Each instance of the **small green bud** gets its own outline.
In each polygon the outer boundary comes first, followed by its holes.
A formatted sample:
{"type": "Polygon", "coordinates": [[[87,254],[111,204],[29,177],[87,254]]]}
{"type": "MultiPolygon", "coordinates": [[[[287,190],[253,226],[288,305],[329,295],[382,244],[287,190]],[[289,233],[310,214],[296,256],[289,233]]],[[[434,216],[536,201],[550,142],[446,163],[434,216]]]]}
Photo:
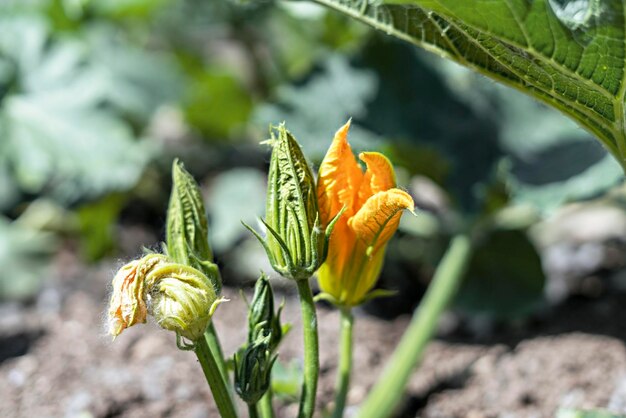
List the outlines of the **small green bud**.
{"type": "Polygon", "coordinates": [[[252,342],[264,337],[269,336],[269,345],[271,353],[275,351],[282,338],[282,328],[280,322],[280,317],[281,307],[276,313],[274,310],[274,297],[272,288],[268,278],[263,272],[260,278],[256,282],[254,295],[249,307],[248,318],[249,332],[248,341],[252,342]]]}
{"type": "Polygon", "coordinates": [[[246,347],[239,350],[235,355],[235,388],[237,393],[246,403],[251,404],[257,403],[269,388],[271,380],[271,370],[275,361],[277,356],[273,356],[270,349],[269,336],[267,337],[258,339],[246,347]]]}
{"type": "Polygon", "coordinates": [[[326,233],[321,229],[314,177],[300,147],[289,131],[282,124],[271,129],[271,138],[267,142],[272,148],[268,180],[266,211],[266,218],[262,221],[268,231],[264,240],[258,232],[246,225],[261,242],[275,271],[285,277],[297,280],[309,279],[324,261],[327,251],[328,239],[332,225],[328,227],[326,233]]]}
{"type": "Polygon", "coordinates": [[[178,263],[191,266],[203,272],[211,281],[217,294],[221,289],[221,280],[218,268],[212,261],[213,257],[208,240],[208,229],[205,211],[199,187],[191,175],[184,169],[184,165],[179,161],[175,159],[172,169],[172,179],[173,183],[167,215],[167,249],[169,257],[178,263]]]}

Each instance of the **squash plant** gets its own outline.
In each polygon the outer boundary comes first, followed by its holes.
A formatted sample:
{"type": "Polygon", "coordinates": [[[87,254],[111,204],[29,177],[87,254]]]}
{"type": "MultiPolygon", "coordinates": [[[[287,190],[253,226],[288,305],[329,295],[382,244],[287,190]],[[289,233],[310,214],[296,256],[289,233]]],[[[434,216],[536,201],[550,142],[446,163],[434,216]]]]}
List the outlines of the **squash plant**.
{"type": "MultiPolygon", "coordinates": [[[[595,136],[626,171],[626,141],[624,103],[626,92],[626,3],[618,0],[471,0],[389,0],[383,3],[364,0],[311,0],[336,10],[395,37],[445,57],[536,98],[566,114],[595,136]]],[[[399,401],[413,365],[419,361],[424,343],[429,339],[438,315],[455,292],[464,270],[463,265],[472,256],[466,246],[464,233],[452,240],[452,245],[402,340],[384,372],[360,409],[360,417],[387,417],[399,401]]]]}
{"type": "MultiPolygon", "coordinates": [[[[347,0],[313,0],[368,24],[391,35],[447,57],[528,94],[564,112],[596,136],[625,169],[626,139],[624,133],[624,5],[616,0],[605,1],[521,0],[397,0],[392,4],[347,0]]],[[[362,153],[360,158],[368,167],[363,174],[346,141],[348,124],[338,132],[320,168],[317,184],[297,143],[281,124],[268,142],[273,147],[266,218],[261,220],[265,231],[254,232],[267,252],[270,263],[278,273],[295,281],[301,301],[304,333],[304,374],[298,418],[313,417],[319,368],[316,313],[308,280],[320,266],[321,299],[326,299],[342,311],[342,336],[334,416],[342,417],[350,379],[352,344],[352,317],[349,309],[374,295],[369,282],[362,290],[363,280],[378,277],[385,245],[397,227],[401,210],[413,208],[412,198],[396,188],[392,165],[381,153],[362,153]]],[[[219,299],[219,273],[203,240],[203,251],[193,237],[207,237],[199,190],[189,175],[185,182],[174,180],[186,192],[174,195],[168,216],[168,227],[178,218],[180,227],[169,229],[166,254],[149,254],[124,266],[115,277],[108,321],[115,337],[125,328],[146,321],[146,315],[153,315],[162,327],[176,332],[178,347],[196,352],[223,417],[234,417],[238,414],[229,386],[231,382],[215,331],[208,325],[219,299]]],[[[467,226],[458,230],[439,266],[431,284],[388,365],[357,413],[362,418],[390,416],[401,398],[408,379],[433,334],[441,312],[446,308],[467,272],[471,273],[473,256],[480,250],[475,227],[467,226]]],[[[249,316],[249,339],[234,356],[235,391],[248,406],[249,416],[273,417],[270,379],[277,345],[283,333],[272,299],[263,275],[259,281],[249,316]]],[[[501,237],[494,245],[518,257],[520,252],[501,237]]]]}

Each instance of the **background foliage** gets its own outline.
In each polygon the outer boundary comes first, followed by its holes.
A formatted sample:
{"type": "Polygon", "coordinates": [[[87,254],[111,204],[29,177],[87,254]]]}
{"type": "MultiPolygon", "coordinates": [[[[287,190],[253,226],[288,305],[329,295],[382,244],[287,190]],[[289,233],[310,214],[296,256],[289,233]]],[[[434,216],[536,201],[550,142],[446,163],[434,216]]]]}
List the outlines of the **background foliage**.
{"type": "Polygon", "coordinates": [[[414,289],[405,309],[410,309],[419,296],[419,277],[426,281],[452,233],[469,229],[479,238],[476,256],[458,302],[459,309],[504,318],[522,317],[544,303],[544,276],[537,248],[526,231],[566,202],[597,197],[621,181],[621,167],[590,136],[569,119],[523,95],[369,28],[343,15],[310,3],[277,1],[133,0],[33,0],[3,2],[0,8],[0,255],[19,275],[0,276],[0,298],[30,298],[44,279],[55,276],[49,266],[58,250],[76,242],[85,261],[94,262],[108,255],[122,256],[121,228],[138,223],[160,237],[167,196],[170,161],[178,155],[204,184],[211,225],[211,237],[219,261],[224,264],[226,285],[255,276],[264,259],[249,242],[238,220],[252,221],[263,209],[266,149],[257,145],[266,136],[268,126],[285,120],[314,164],[319,163],[335,130],[351,116],[355,124],[350,138],[356,150],[380,150],[389,155],[398,169],[400,185],[412,192],[422,210],[417,218],[404,218],[400,235],[390,248],[383,286],[414,289]],[[515,258],[504,263],[504,248],[516,248],[515,258]]]}

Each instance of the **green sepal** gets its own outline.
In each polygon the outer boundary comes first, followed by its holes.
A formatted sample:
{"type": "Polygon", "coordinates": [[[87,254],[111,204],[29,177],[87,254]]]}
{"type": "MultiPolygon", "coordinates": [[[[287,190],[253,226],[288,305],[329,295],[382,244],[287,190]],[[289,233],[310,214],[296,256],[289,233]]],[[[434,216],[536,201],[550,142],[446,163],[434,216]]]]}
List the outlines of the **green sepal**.
{"type": "Polygon", "coordinates": [[[342,208],[328,224],[324,233],[324,243],[322,253],[322,264],[326,260],[328,253],[329,244],[332,233],[337,222],[343,214],[347,209],[347,206],[344,205],[342,208]]]}
{"type": "Polygon", "coordinates": [[[191,351],[195,350],[196,346],[196,342],[189,342],[182,336],[177,332],[176,333],[176,342],[177,348],[183,351],[191,351]]]}
{"type": "Polygon", "coordinates": [[[333,296],[331,294],[324,292],[320,292],[322,293],[319,293],[313,298],[314,302],[324,301],[330,303],[335,306],[339,306],[341,305],[339,301],[333,296]]]}
{"type": "MultiPolygon", "coordinates": [[[[266,221],[261,218],[259,218],[262,223],[266,228],[270,235],[276,240],[280,247],[284,261],[285,261],[286,267],[278,266],[274,269],[285,269],[290,274],[290,278],[294,278],[294,274],[293,274],[295,267],[293,264],[292,252],[291,252],[286,243],[276,230],[269,225],[266,221]]],[[[268,242],[268,246],[270,245],[268,242]]]]}
{"type": "Polygon", "coordinates": [[[284,277],[290,277],[290,270],[278,264],[275,258],[274,254],[270,248],[265,238],[264,238],[253,228],[249,225],[243,221],[241,221],[244,227],[248,229],[257,239],[260,243],[264,249],[268,257],[270,264],[274,269],[277,272],[284,277]]]}
{"type": "Polygon", "coordinates": [[[382,289],[376,289],[369,292],[355,305],[359,305],[370,301],[375,299],[392,297],[397,295],[398,291],[394,290],[382,289]]]}

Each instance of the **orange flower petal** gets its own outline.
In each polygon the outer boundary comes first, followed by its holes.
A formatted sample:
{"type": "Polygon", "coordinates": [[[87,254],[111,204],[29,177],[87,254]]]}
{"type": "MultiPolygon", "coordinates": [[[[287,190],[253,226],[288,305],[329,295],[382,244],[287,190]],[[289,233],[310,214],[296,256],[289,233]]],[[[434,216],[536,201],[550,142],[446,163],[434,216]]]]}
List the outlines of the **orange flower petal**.
{"type": "Polygon", "coordinates": [[[317,192],[321,223],[326,226],[345,205],[346,211],[342,217],[348,217],[355,213],[359,189],[363,179],[363,173],[353,154],[350,146],[347,141],[347,136],[350,125],[350,120],[337,131],[330,147],[319,168],[317,192]]]}
{"type": "Polygon", "coordinates": [[[142,278],[138,276],[139,261],[134,261],[122,267],[116,274],[113,280],[113,290],[109,307],[109,333],[115,337],[125,329],[137,322],[145,322],[147,310],[142,298],[137,296],[142,292],[143,282],[142,278]]]}
{"type": "Polygon", "coordinates": [[[350,294],[347,303],[348,306],[355,306],[362,303],[367,294],[374,286],[379,276],[383,266],[385,251],[378,251],[370,258],[368,258],[367,266],[362,273],[356,282],[356,285],[350,294]]]}
{"type": "Polygon", "coordinates": [[[109,333],[115,337],[125,329],[138,323],[146,323],[147,309],[144,292],[145,286],[144,280],[147,273],[153,268],[165,260],[164,256],[154,254],[145,257],[140,260],[136,260],[129,263],[122,267],[116,274],[112,282],[113,290],[109,306],[108,318],[109,320],[109,333]]]}
{"type": "Polygon", "coordinates": [[[395,174],[391,163],[383,154],[376,152],[364,152],[359,155],[359,159],[366,164],[366,171],[359,192],[358,198],[360,205],[364,205],[368,198],[379,192],[388,190],[396,186],[395,174]]]}
{"type": "Polygon", "coordinates": [[[318,269],[318,279],[320,287],[323,291],[332,295],[338,300],[341,298],[341,290],[346,287],[346,282],[350,281],[349,269],[354,261],[353,256],[353,252],[356,242],[356,237],[353,231],[348,227],[346,219],[342,216],[336,224],[330,239],[328,253],[325,263],[318,269]]]}
{"type": "Polygon", "coordinates": [[[413,211],[414,204],[413,200],[409,194],[399,189],[394,188],[389,190],[379,192],[370,197],[354,216],[349,221],[349,225],[356,234],[357,238],[363,242],[367,247],[367,256],[371,255],[387,243],[398,227],[402,210],[407,209],[413,211]]]}

